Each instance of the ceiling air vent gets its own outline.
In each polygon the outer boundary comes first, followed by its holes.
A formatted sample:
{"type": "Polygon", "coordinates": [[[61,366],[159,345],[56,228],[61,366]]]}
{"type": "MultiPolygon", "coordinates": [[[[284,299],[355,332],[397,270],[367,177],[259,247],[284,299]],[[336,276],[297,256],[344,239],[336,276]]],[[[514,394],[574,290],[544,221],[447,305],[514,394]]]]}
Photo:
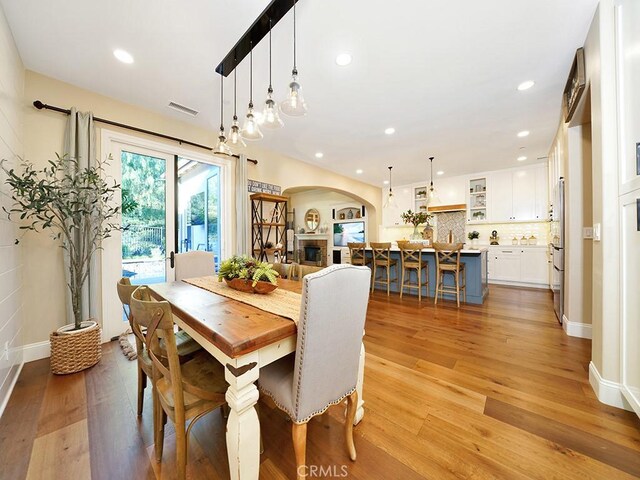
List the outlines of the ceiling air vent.
{"type": "Polygon", "coordinates": [[[197,116],[199,112],[198,111],[180,104],[173,102],[168,103],[168,107],[185,114],[192,116],[197,116]]]}

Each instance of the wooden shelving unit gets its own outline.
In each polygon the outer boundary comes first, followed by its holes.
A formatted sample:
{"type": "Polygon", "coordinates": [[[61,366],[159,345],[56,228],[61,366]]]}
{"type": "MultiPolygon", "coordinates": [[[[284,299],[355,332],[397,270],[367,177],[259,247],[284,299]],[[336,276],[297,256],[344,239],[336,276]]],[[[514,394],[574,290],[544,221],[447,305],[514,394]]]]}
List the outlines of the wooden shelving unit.
{"type": "Polygon", "coordinates": [[[283,196],[263,193],[256,193],[250,196],[251,201],[252,231],[252,250],[254,258],[263,261],[272,261],[276,253],[280,256],[280,261],[286,264],[288,257],[286,249],[287,245],[287,228],[286,224],[287,214],[287,206],[288,198],[283,196]],[[282,244],[282,248],[275,248],[277,244],[282,244]],[[267,248],[268,243],[272,243],[272,247],[267,248]]]}

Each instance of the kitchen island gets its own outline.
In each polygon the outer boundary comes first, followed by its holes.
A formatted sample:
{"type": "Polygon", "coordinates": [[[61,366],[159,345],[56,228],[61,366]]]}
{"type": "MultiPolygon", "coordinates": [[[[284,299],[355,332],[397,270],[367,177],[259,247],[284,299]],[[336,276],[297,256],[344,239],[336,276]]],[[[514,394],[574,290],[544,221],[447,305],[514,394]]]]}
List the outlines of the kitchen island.
{"type": "MultiPolygon", "coordinates": [[[[488,272],[487,268],[488,254],[488,247],[482,247],[478,249],[465,249],[461,250],[460,262],[465,264],[466,288],[466,303],[482,304],[488,292],[488,272]]],[[[428,264],[429,291],[423,286],[422,293],[423,297],[427,295],[433,298],[435,294],[436,280],[436,269],[435,250],[431,248],[424,248],[422,257],[428,264]]],[[[402,266],[401,257],[401,252],[399,248],[391,248],[391,258],[397,261],[397,268],[391,267],[391,278],[394,279],[397,271],[398,282],[391,283],[390,290],[399,293],[402,266]]],[[[454,285],[453,274],[445,274],[445,285],[454,285]]],[[[405,288],[403,295],[417,295],[417,289],[405,288]]],[[[444,294],[444,299],[455,300],[455,295],[449,294],[444,294]]],[[[372,257],[372,249],[367,247],[366,252],[368,258],[372,257]]],[[[377,289],[386,291],[386,287],[382,285],[375,285],[377,289]]],[[[415,270],[412,274],[412,281],[415,281],[415,270]]]]}

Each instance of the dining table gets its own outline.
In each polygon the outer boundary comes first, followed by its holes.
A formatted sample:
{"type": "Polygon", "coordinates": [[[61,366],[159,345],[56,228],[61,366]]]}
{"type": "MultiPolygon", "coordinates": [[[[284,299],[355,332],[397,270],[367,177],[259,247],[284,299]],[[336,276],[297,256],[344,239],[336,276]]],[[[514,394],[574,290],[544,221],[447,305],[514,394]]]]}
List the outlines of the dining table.
{"type": "MultiPolygon", "coordinates": [[[[230,476],[232,480],[257,480],[259,476],[260,460],[260,422],[255,407],[260,395],[256,386],[261,368],[295,351],[297,334],[296,323],[292,320],[248,304],[234,298],[230,298],[182,281],[176,281],[149,285],[152,296],[157,300],[170,302],[176,324],[193,338],[225,368],[225,379],[229,386],[225,395],[229,408],[226,437],[230,476]]],[[[364,415],[362,391],[365,355],[363,343],[361,349],[357,382],[358,404],[354,424],[359,423],[364,415]]],[[[278,288],[302,294],[302,282],[278,278],[278,288]]],[[[252,303],[260,305],[258,295],[252,303]]]]}

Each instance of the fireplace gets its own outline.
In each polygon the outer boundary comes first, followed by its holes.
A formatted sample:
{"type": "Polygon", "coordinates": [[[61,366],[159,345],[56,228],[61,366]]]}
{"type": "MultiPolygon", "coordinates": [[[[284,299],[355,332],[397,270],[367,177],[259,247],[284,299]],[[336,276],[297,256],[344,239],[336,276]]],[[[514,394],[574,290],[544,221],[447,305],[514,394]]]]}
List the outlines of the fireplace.
{"type": "Polygon", "coordinates": [[[327,267],[327,258],[328,236],[320,234],[297,234],[296,237],[298,253],[297,253],[299,264],[308,265],[327,267]]]}

